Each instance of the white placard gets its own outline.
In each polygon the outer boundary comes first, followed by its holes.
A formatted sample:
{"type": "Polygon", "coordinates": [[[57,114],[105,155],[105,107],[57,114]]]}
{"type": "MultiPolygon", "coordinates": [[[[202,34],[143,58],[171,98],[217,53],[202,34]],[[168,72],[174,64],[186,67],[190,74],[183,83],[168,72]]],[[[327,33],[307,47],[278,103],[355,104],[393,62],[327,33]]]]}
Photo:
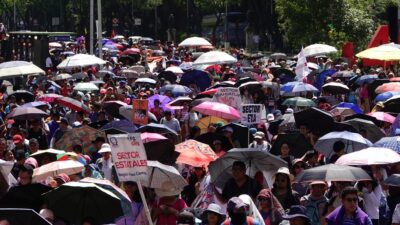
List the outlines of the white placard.
{"type": "Polygon", "coordinates": [[[213,99],[214,102],[218,102],[226,104],[236,109],[236,110],[240,110],[241,106],[241,97],[240,92],[238,88],[228,87],[221,87],[223,88],[218,88],[217,92],[214,94],[213,99]]]}
{"type": "Polygon", "coordinates": [[[241,107],[241,123],[246,125],[251,124],[256,124],[261,123],[261,119],[262,105],[260,104],[243,104],[241,107]]]}

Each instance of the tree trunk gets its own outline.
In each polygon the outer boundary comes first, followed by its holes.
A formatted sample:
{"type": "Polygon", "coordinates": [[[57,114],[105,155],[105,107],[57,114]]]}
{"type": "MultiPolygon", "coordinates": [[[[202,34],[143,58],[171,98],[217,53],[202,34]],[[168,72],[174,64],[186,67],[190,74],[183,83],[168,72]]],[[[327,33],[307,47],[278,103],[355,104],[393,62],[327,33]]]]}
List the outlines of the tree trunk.
{"type": "Polygon", "coordinates": [[[219,14],[216,14],[216,22],[213,27],[212,32],[212,41],[214,46],[216,46],[217,42],[216,44],[216,30],[219,25],[220,25],[222,16],[221,17],[221,13],[217,13],[219,14]]]}

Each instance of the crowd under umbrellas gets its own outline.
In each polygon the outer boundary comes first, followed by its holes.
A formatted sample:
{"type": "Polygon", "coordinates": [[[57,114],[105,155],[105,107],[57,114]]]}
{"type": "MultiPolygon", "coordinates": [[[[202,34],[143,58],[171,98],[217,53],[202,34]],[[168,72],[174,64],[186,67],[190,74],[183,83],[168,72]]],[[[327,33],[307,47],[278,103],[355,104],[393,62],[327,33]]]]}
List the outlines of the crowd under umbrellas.
{"type": "MultiPolygon", "coordinates": [[[[329,54],[337,52],[334,47],[321,44],[308,45],[297,57],[306,57],[306,68],[291,62],[284,53],[271,54],[270,58],[233,50],[226,52],[215,49],[206,39],[196,37],[186,39],[176,47],[169,45],[158,45],[159,50],[105,40],[106,60],[88,54],[73,54],[46,71],[29,62],[13,61],[0,64],[1,94],[0,183],[0,221],[10,224],[210,224],[263,224],[329,224],[355,224],[354,218],[364,218],[356,224],[399,224],[400,217],[400,138],[400,96],[400,86],[393,72],[385,68],[350,68],[347,62],[332,63],[329,54]],[[138,133],[146,154],[147,180],[121,181],[115,161],[114,144],[108,142],[113,135],[138,133]],[[198,49],[209,50],[199,56],[198,49]],[[27,80],[21,85],[21,77],[27,80]],[[139,104],[146,101],[144,108],[139,104]]],[[[369,49],[356,55],[361,58],[370,58],[394,62],[400,49],[392,45],[385,45],[377,49],[369,49]]],[[[57,43],[52,43],[50,48],[61,48],[57,43]]]]}

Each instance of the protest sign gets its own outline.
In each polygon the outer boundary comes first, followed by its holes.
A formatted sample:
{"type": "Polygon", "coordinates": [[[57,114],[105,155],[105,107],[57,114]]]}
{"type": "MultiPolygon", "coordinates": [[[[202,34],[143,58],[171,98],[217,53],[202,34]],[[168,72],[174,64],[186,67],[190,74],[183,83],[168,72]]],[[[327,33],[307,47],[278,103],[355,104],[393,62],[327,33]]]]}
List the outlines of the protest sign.
{"type": "Polygon", "coordinates": [[[133,108],[132,113],[132,119],[133,123],[141,125],[145,125],[148,124],[148,100],[144,100],[136,99],[132,101],[133,108]]]}
{"type": "Polygon", "coordinates": [[[108,135],[108,139],[112,150],[112,157],[116,170],[118,177],[120,181],[145,181],[147,178],[147,157],[146,152],[139,133],[135,133],[131,134],[124,134],[108,135]]]}
{"type": "Polygon", "coordinates": [[[224,87],[222,88],[218,88],[217,92],[214,94],[213,99],[214,102],[218,102],[226,104],[236,109],[236,110],[240,110],[241,106],[241,99],[240,92],[238,88],[228,87],[224,87]]]}
{"type": "Polygon", "coordinates": [[[249,124],[257,124],[261,122],[261,118],[262,106],[261,104],[243,104],[241,107],[241,123],[244,124],[248,125],[249,124]]]}

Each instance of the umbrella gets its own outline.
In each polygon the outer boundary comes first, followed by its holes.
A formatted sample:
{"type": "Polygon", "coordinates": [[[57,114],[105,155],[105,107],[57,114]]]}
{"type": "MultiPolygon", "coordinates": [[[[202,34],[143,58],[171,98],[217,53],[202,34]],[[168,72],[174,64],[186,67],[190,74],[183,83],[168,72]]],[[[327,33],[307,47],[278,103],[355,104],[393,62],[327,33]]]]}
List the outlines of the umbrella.
{"type": "Polygon", "coordinates": [[[179,44],[178,46],[183,47],[188,47],[205,46],[211,46],[213,45],[204,38],[200,37],[190,37],[188,38],[187,38],[180,43],[179,44]]]}
{"type": "Polygon", "coordinates": [[[149,78],[139,78],[135,80],[135,84],[137,83],[141,83],[156,84],[157,82],[157,81],[153,79],[149,78]]]}
{"type": "Polygon", "coordinates": [[[127,48],[129,49],[125,49],[122,53],[122,55],[136,55],[140,54],[140,49],[136,48],[127,48]]]}
{"type": "Polygon", "coordinates": [[[113,221],[124,214],[121,205],[121,199],[111,192],[93,183],[77,182],[68,182],[42,196],[46,199],[49,210],[50,208],[56,216],[67,220],[74,223],[80,224],[86,218],[95,218],[97,223],[101,224],[114,222],[113,221]]]}
{"type": "Polygon", "coordinates": [[[375,93],[379,94],[382,93],[391,91],[394,92],[400,92],[400,82],[391,82],[389,83],[385,83],[379,86],[375,89],[375,93]]]}
{"type": "Polygon", "coordinates": [[[369,84],[373,82],[374,80],[378,79],[378,75],[363,75],[359,77],[358,78],[356,81],[357,84],[360,85],[364,85],[362,84],[367,83],[369,84]]]}
{"type": "Polygon", "coordinates": [[[195,140],[188,140],[179,144],[175,145],[175,151],[179,152],[180,154],[178,158],[177,159],[177,163],[181,163],[197,167],[207,166],[210,162],[216,160],[217,156],[213,150],[209,145],[199,142],[195,140]]]}
{"type": "Polygon", "coordinates": [[[347,85],[341,84],[343,83],[333,82],[329,82],[322,86],[322,90],[335,95],[338,94],[345,94],[350,92],[350,90],[347,85]]]}
{"type": "Polygon", "coordinates": [[[34,97],[33,93],[30,92],[26,90],[18,90],[14,92],[11,95],[15,96],[16,100],[19,101],[22,99],[26,102],[30,102],[34,101],[35,97],[34,97]]]}
{"type": "Polygon", "coordinates": [[[88,151],[92,144],[92,140],[94,140],[98,137],[104,137],[104,133],[100,132],[99,131],[86,125],[81,127],[71,129],[65,132],[63,136],[57,141],[53,147],[57,149],[62,149],[66,151],[72,151],[73,146],[76,145],[81,145],[84,151],[88,151]]]}
{"type": "Polygon", "coordinates": [[[265,151],[261,151],[253,149],[243,148],[236,148],[232,149],[216,160],[209,164],[208,168],[211,176],[211,183],[213,183],[218,187],[222,188],[228,179],[231,178],[231,169],[233,162],[240,160],[246,164],[247,172],[248,176],[254,176],[255,172],[261,171],[268,174],[270,179],[274,173],[281,167],[287,166],[287,163],[278,157],[271,154],[265,151]]]}
{"type": "Polygon", "coordinates": [[[241,77],[239,80],[238,79],[234,85],[234,87],[240,87],[241,85],[246,83],[256,81],[252,78],[248,77],[241,77]]]}
{"type": "Polygon", "coordinates": [[[67,58],[60,63],[57,67],[59,69],[81,68],[83,67],[97,65],[103,65],[107,62],[93,55],[83,54],[77,54],[67,58]]]}
{"type": "Polygon", "coordinates": [[[148,176],[148,180],[142,183],[144,186],[152,188],[162,188],[163,183],[167,181],[171,181],[174,185],[176,189],[181,189],[187,185],[186,181],[175,167],[166,165],[156,161],[149,160],[147,163],[148,170],[147,172],[148,176]]]}
{"type": "Polygon", "coordinates": [[[171,100],[168,96],[155,94],[155,95],[152,96],[148,98],[148,108],[150,109],[154,108],[154,102],[155,100],[159,100],[160,104],[160,107],[162,107],[164,111],[169,110],[166,107],[166,106],[171,100]]]}
{"type": "Polygon", "coordinates": [[[300,97],[292,97],[294,98],[285,99],[287,100],[283,101],[282,105],[297,107],[314,107],[315,105],[315,103],[311,100],[306,98],[300,97]]]}
{"type": "Polygon", "coordinates": [[[356,75],[353,71],[349,71],[345,70],[343,71],[338,71],[331,76],[334,78],[347,78],[356,76],[356,75]]]}
{"type": "Polygon", "coordinates": [[[166,67],[165,71],[169,71],[174,73],[177,74],[182,74],[185,72],[179,67],[175,66],[171,66],[167,68],[166,67]]]}
{"type": "Polygon", "coordinates": [[[200,104],[194,107],[193,106],[193,110],[197,111],[205,115],[215,116],[218,117],[229,120],[236,120],[240,119],[240,114],[237,110],[232,107],[222,103],[216,102],[204,102],[200,104]]]}
{"type": "Polygon", "coordinates": [[[400,162],[400,156],[397,152],[393,150],[388,148],[376,147],[369,147],[356,152],[351,153],[343,155],[335,162],[335,164],[342,165],[352,165],[356,166],[373,165],[383,165],[392,164],[400,162]]]}
{"type": "Polygon", "coordinates": [[[374,100],[375,102],[384,101],[385,101],[391,98],[391,97],[398,96],[400,95],[400,92],[396,92],[390,91],[388,92],[384,92],[380,94],[377,95],[374,100]]]}
{"type": "Polygon", "coordinates": [[[76,174],[82,172],[84,165],[81,163],[77,161],[73,160],[67,160],[63,161],[55,161],[39,167],[34,169],[33,176],[33,182],[40,182],[44,181],[49,177],[53,177],[59,174],[64,173],[68,175],[71,175],[76,174]]]}
{"type": "Polygon", "coordinates": [[[194,100],[187,96],[181,96],[172,101],[168,103],[171,106],[182,106],[186,103],[189,103],[193,101],[194,100]]]}
{"type": "Polygon", "coordinates": [[[171,83],[176,83],[177,77],[178,76],[174,73],[170,71],[163,71],[157,75],[157,78],[160,80],[164,79],[165,80],[169,81],[171,83]]]}
{"type": "Polygon", "coordinates": [[[134,133],[137,129],[137,127],[131,122],[127,120],[121,120],[117,121],[113,121],[108,123],[101,128],[100,131],[104,131],[107,134],[113,134],[130,133],[134,133]]]}
{"type": "Polygon", "coordinates": [[[215,124],[220,122],[224,124],[224,125],[228,123],[227,121],[218,117],[214,116],[207,116],[200,119],[196,122],[196,126],[200,128],[201,132],[201,134],[207,133],[208,131],[208,127],[211,123],[215,124]]]}
{"type": "Polygon", "coordinates": [[[391,175],[387,178],[384,180],[384,182],[386,185],[400,187],[400,174],[393,174],[391,175]]]}
{"type": "Polygon", "coordinates": [[[212,133],[209,132],[202,134],[194,139],[196,140],[209,145],[210,146],[212,146],[214,141],[217,140],[221,141],[222,143],[222,149],[225,150],[229,150],[233,147],[228,138],[218,132],[214,132],[212,133]]]}
{"type": "Polygon", "coordinates": [[[69,74],[65,73],[60,73],[62,74],[59,74],[54,77],[53,78],[54,81],[57,81],[70,79],[74,78],[69,74]]]}
{"type": "Polygon", "coordinates": [[[394,122],[396,118],[396,117],[393,116],[387,113],[383,112],[373,112],[366,114],[376,118],[377,120],[393,124],[394,122]]]}
{"type": "Polygon", "coordinates": [[[393,96],[384,102],[384,108],[383,110],[387,112],[398,113],[400,113],[400,106],[399,108],[400,102],[400,96],[393,96]]]}
{"type": "Polygon", "coordinates": [[[313,86],[313,85],[295,81],[296,82],[289,82],[280,87],[281,93],[286,94],[291,93],[306,92],[310,91],[311,92],[318,92],[318,89],[313,86]]]}
{"type": "Polygon", "coordinates": [[[272,74],[276,77],[279,78],[288,76],[292,78],[294,78],[296,76],[295,72],[289,69],[283,68],[277,68],[279,69],[272,70],[272,74]]]}
{"type": "Polygon", "coordinates": [[[140,136],[143,142],[143,143],[147,143],[160,140],[167,140],[167,138],[162,135],[158,134],[159,133],[155,133],[143,132],[145,133],[141,133],[140,136]]]}
{"type": "Polygon", "coordinates": [[[355,114],[361,114],[363,113],[361,109],[355,104],[346,102],[342,102],[334,106],[334,108],[338,107],[343,108],[348,108],[352,110],[355,114]]]}
{"type": "Polygon", "coordinates": [[[89,92],[94,91],[98,91],[99,89],[96,85],[90,82],[84,82],[80,83],[76,84],[76,85],[73,89],[77,91],[87,91],[89,92]]]}
{"type": "Polygon", "coordinates": [[[375,125],[380,126],[382,125],[382,122],[377,120],[376,118],[365,114],[356,114],[348,116],[345,117],[345,121],[346,121],[357,118],[360,119],[367,120],[373,122],[375,125]]]}
{"type": "Polygon", "coordinates": [[[136,66],[132,66],[127,69],[134,71],[139,74],[142,73],[144,73],[146,71],[144,66],[138,65],[134,65],[136,66]]]}
{"type": "Polygon", "coordinates": [[[249,128],[248,126],[237,123],[232,122],[228,124],[225,124],[224,126],[217,128],[217,132],[223,133],[223,130],[227,127],[229,127],[233,129],[233,134],[232,139],[234,140],[238,140],[241,148],[247,148],[249,145],[249,128]]]}
{"type": "Polygon", "coordinates": [[[355,114],[354,111],[349,108],[340,107],[337,107],[333,108],[330,112],[334,117],[339,116],[343,118],[347,116],[353,115],[355,114]]]}
{"type": "Polygon", "coordinates": [[[366,139],[361,136],[360,134],[346,131],[341,131],[343,132],[331,132],[319,138],[314,147],[317,150],[321,152],[328,158],[330,157],[333,151],[333,147],[334,143],[338,141],[342,141],[345,145],[345,152],[353,152],[367,147],[372,146],[372,143],[366,139]]]}
{"type": "Polygon", "coordinates": [[[400,60],[400,49],[393,46],[387,45],[380,45],[380,46],[367,49],[355,55],[359,58],[363,58],[380,60],[387,61],[396,61],[400,60]]]}
{"type": "Polygon", "coordinates": [[[12,225],[16,224],[21,225],[51,225],[51,223],[49,222],[35,211],[33,209],[15,208],[0,208],[0,221],[5,220],[6,220],[12,225]]]}
{"type": "Polygon", "coordinates": [[[51,103],[55,101],[55,100],[64,96],[56,94],[50,93],[49,94],[45,94],[38,97],[37,99],[40,101],[47,102],[47,103],[51,103]]]}
{"type": "Polygon", "coordinates": [[[56,101],[59,104],[69,108],[72,110],[79,111],[83,111],[90,112],[90,111],[89,107],[85,105],[85,104],[81,102],[76,100],[69,97],[60,97],[62,98],[57,98],[56,101]]]}
{"type": "Polygon", "coordinates": [[[373,147],[379,147],[393,149],[391,150],[398,152],[396,153],[400,153],[400,137],[395,136],[393,137],[384,137],[378,141],[373,144],[373,147]]]}
{"type": "Polygon", "coordinates": [[[154,133],[167,134],[172,134],[175,136],[179,135],[173,130],[165,125],[161,124],[151,123],[150,124],[142,126],[141,127],[137,129],[137,132],[143,133],[146,132],[154,133]]]}
{"type": "Polygon", "coordinates": [[[120,116],[119,112],[119,108],[123,106],[125,106],[129,105],[124,102],[120,101],[107,101],[103,103],[103,108],[106,112],[114,117],[115,117],[119,118],[120,116]]]}
{"type": "Polygon", "coordinates": [[[243,89],[244,88],[254,93],[255,92],[257,92],[261,87],[262,89],[262,84],[260,82],[256,81],[250,81],[252,82],[247,82],[240,85],[239,88],[239,89],[243,89]]]}
{"type": "Polygon", "coordinates": [[[193,92],[192,91],[189,87],[181,85],[175,84],[169,84],[160,88],[160,94],[164,94],[169,91],[170,92],[171,92],[174,97],[176,97],[189,94],[193,92]]]}
{"type": "Polygon", "coordinates": [[[88,74],[85,72],[78,72],[76,73],[75,73],[71,75],[72,77],[72,79],[79,80],[83,80],[84,78],[88,78],[88,74]]]}
{"type": "Polygon", "coordinates": [[[283,143],[284,144],[288,144],[290,150],[289,154],[295,157],[295,158],[299,158],[303,157],[306,152],[312,150],[313,146],[309,143],[305,136],[299,133],[291,133],[289,134],[278,134],[277,138],[274,142],[271,149],[270,153],[275,155],[279,155],[281,154],[280,149],[283,143]]]}
{"type": "MultiPolygon", "coordinates": [[[[47,192],[52,189],[46,185],[38,183],[32,183],[25,185],[20,185],[12,186],[6,194],[2,198],[0,202],[0,208],[28,208],[33,210],[38,211],[42,208],[43,204],[42,194],[47,192]]],[[[4,215],[1,212],[0,215],[4,215]]]]}
{"type": "MultiPolygon", "coordinates": [[[[123,106],[119,107],[118,112],[119,110],[119,115],[126,119],[127,119],[132,122],[132,116],[133,106],[131,105],[125,105],[127,106],[123,106]]],[[[157,122],[157,119],[154,114],[148,111],[147,113],[149,121],[150,122],[157,122]]]]}
{"type": "Polygon", "coordinates": [[[342,165],[330,164],[320,166],[305,170],[295,177],[295,182],[301,182],[324,181],[330,182],[334,181],[346,181],[351,182],[356,181],[371,180],[371,177],[363,169],[355,167],[342,165]]]}
{"type": "Polygon", "coordinates": [[[106,75],[109,75],[110,77],[114,77],[116,76],[112,71],[106,70],[99,70],[96,74],[96,76],[102,78],[106,75]]]}
{"type": "MultiPolygon", "coordinates": [[[[161,140],[153,141],[145,143],[144,142],[145,151],[146,149],[147,160],[150,160],[157,161],[164,164],[173,166],[176,165],[176,160],[179,155],[179,153],[175,151],[175,146],[170,139],[165,139],[161,140]]],[[[162,136],[168,137],[168,135],[164,135],[162,136]]]]}
{"type": "Polygon", "coordinates": [[[27,75],[44,75],[46,71],[44,71],[37,66],[32,63],[24,61],[10,61],[8,62],[0,63],[0,77],[2,78],[11,77],[15,77],[27,75]]]}
{"type": "Polygon", "coordinates": [[[192,83],[196,84],[196,85],[199,89],[199,90],[203,91],[207,88],[211,86],[211,81],[212,81],[208,73],[200,70],[189,70],[182,75],[180,82],[181,85],[189,86],[192,83]]]}
{"type": "Polygon", "coordinates": [[[39,119],[45,117],[49,116],[48,115],[47,113],[39,109],[35,108],[22,107],[18,107],[12,110],[10,114],[8,114],[7,118],[12,118],[15,120],[30,120],[39,119]]]}
{"type": "Polygon", "coordinates": [[[312,44],[302,49],[303,53],[305,56],[306,57],[310,57],[315,56],[329,54],[338,52],[336,51],[338,50],[334,47],[329,45],[323,44],[312,44]]]}
{"type": "Polygon", "coordinates": [[[367,120],[359,119],[355,118],[357,119],[353,119],[342,122],[345,124],[348,124],[352,126],[359,132],[366,132],[366,138],[372,142],[375,142],[382,138],[382,137],[386,136],[384,132],[377,126],[372,122],[367,120]]]}
{"type": "Polygon", "coordinates": [[[270,55],[270,59],[271,58],[275,60],[280,59],[286,59],[287,55],[284,53],[274,53],[270,55]]]}
{"type": "Polygon", "coordinates": [[[322,135],[327,133],[330,132],[334,121],[332,116],[327,112],[321,110],[314,107],[297,112],[295,112],[294,115],[296,123],[297,126],[301,125],[305,125],[312,131],[314,135],[322,135]]]}
{"type": "Polygon", "coordinates": [[[237,62],[237,59],[230,55],[224,52],[220,51],[210,51],[206,53],[204,53],[197,58],[193,63],[193,66],[197,65],[210,64],[219,64],[217,65],[224,64],[232,64],[237,62]]]}
{"type": "Polygon", "coordinates": [[[61,150],[51,149],[48,149],[44,150],[40,150],[30,155],[30,157],[32,157],[36,159],[40,167],[42,164],[43,158],[45,158],[49,160],[51,162],[57,161],[57,155],[59,155],[65,153],[65,151],[61,150]]]}

